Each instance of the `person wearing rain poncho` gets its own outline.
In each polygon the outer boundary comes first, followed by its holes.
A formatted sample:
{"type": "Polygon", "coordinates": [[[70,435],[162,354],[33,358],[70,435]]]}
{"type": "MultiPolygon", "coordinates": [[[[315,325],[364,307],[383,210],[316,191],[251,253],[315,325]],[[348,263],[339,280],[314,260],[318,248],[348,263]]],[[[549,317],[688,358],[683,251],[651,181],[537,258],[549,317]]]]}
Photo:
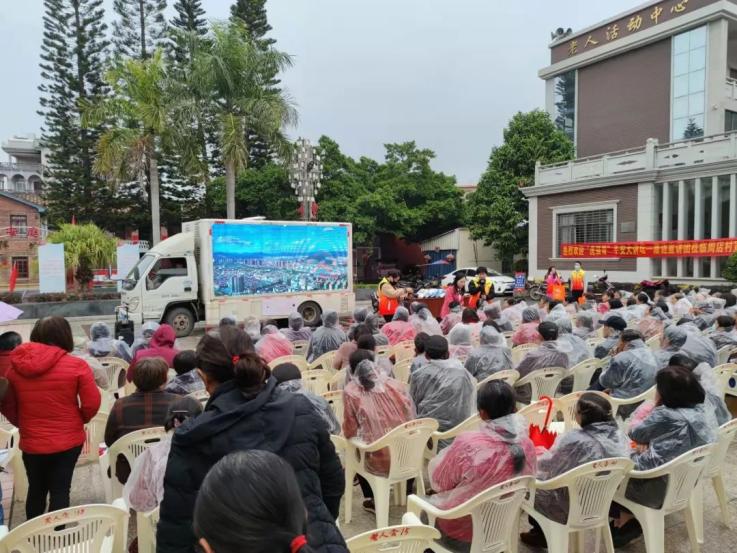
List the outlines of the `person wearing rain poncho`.
{"type": "MultiPolygon", "coordinates": [[[[347,439],[357,438],[367,444],[374,442],[398,426],[416,418],[413,401],[407,392],[405,384],[381,374],[372,360],[370,352],[358,350],[351,357],[352,375],[343,392],[344,408],[343,435],[347,439]]],[[[387,475],[390,468],[390,458],[388,449],[383,449],[366,455],[366,469],[377,475],[387,475]]],[[[359,476],[359,481],[365,498],[364,507],[368,510],[374,510],[373,492],[367,481],[359,476]]]]}
{"type": "Polygon", "coordinates": [[[522,323],[517,329],[512,336],[512,342],[514,346],[530,343],[539,343],[543,340],[537,330],[537,328],[540,323],[540,317],[538,309],[534,307],[529,307],[524,309],[522,316],[522,323]]]}
{"type": "Polygon", "coordinates": [[[284,363],[275,367],[272,374],[279,384],[278,389],[284,390],[293,393],[302,395],[308,399],[324,422],[329,432],[334,435],[341,434],[341,425],[327,401],[323,398],[309,391],[304,388],[304,383],[301,377],[301,373],[297,366],[291,363],[284,363]]]}
{"type": "Polygon", "coordinates": [[[545,321],[556,322],[561,319],[570,320],[570,315],[563,304],[559,302],[550,302],[550,309],[548,313],[545,318],[545,321]]]}
{"type": "Polygon", "coordinates": [[[716,330],[707,336],[709,337],[714,344],[717,350],[727,346],[737,346],[737,332],[735,329],[735,319],[726,315],[722,315],[716,318],[716,330]]]}
{"type": "Polygon", "coordinates": [[[449,307],[449,312],[445,316],[440,323],[440,328],[444,335],[448,335],[455,326],[461,323],[461,306],[459,302],[452,302],[449,307]]]}
{"type": "Polygon", "coordinates": [[[255,346],[255,350],[267,364],[280,357],[292,355],[294,351],[294,347],[292,342],[282,334],[276,326],[272,324],[267,324],[263,329],[261,338],[255,346]]]}
{"type": "Polygon", "coordinates": [[[669,320],[667,314],[669,307],[664,303],[649,306],[645,314],[637,324],[637,328],[643,335],[646,340],[662,334],[665,325],[665,321],[669,320]]]}
{"type": "MultiPolygon", "coordinates": [[[[630,431],[629,436],[637,445],[637,450],[632,456],[637,471],[645,471],[658,467],[693,449],[715,442],[718,434],[717,429],[706,412],[704,390],[695,375],[686,368],[670,366],[658,372],[656,383],[656,406],[645,420],[630,431]]],[[[625,493],[627,499],[655,509],[661,508],[667,483],[665,477],[645,480],[637,479],[630,480],[625,493]]],[[[622,547],[642,534],[639,522],[626,512],[622,512],[615,519],[612,533],[615,547],[622,547]]],[[[615,512],[618,506],[613,504],[615,512]]]]}
{"type": "Polygon", "coordinates": [[[423,332],[417,334],[414,340],[415,348],[415,356],[412,361],[410,368],[410,374],[414,374],[414,372],[423,366],[428,362],[425,352],[426,343],[430,336],[423,332]]]}
{"type": "Polygon", "coordinates": [[[706,363],[713,367],[717,366],[718,362],[717,350],[714,344],[708,337],[704,336],[696,330],[690,332],[688,323],[682,324],[680,322],[675,326],[670,326],[665,329],[663,337],[663,353],[658,352],[662,367],[663,355],[669,353],[674,354],[679,352],[684,354],[697,363],[706,363]]]}
{"type": "Polygon", "coordinates": [[[304,321],[302,316],[297,312],[289,314],[288,321],[288,328],[280,330],[281,332],[286,338],[292,342],[301,341],[308,341],[311,339],[312,333],[311,329],[304,326],[304,321]]]}
{"type": "Polygon", "coordinates": [[[486,322],[481,330],[480,339],[480,345],[472,350],[469,354],[465,363],[465,367],[470,374],[479,382],[491,375],[500,371],[509,370],[512,368],[512,361],[511,350],[506,344],[504,337],[493,325],[493,321],[486,322]]]}
{"type": "MultiPolygon", "coordinates": [[[[439,422],[439,431],[446,431],[456,426],[473,414],[476,400],[476,382],[459,360],[450,358],[447,340],[441,336],[431,336],[426,343],[425,350],[428,363],[412,374],[410,385],[410,394],[416,406],[418,418],[434,418],[439,422]]],[[[439,449],[448,444],[440,441],[439,449]]]]}
{"type": "Polygon", "coordinates": [[[371,330],[374,339],[377,346],[389,346],[389,340],[386,335],[381,333],[381,327],[384,322],[384,318],[379,316],[375,314],[369,314],[366,318],[365,323],[371,330]]]}
{"type": "Polygon", "coordinates": [[[382,325],[381,331],[387,338],[391,346],[401,342],[414,340],[416,333],[414,326],[409,321],[409,312],[405,307],[401,306],[396,309],[391,322],[382,325]]]}
{"type": "Polygon", "coordinates": [[[556,322],[558,329],[558,349],[567,355],[569,360],[568,367],[572,367],[585,360],[592,358],[592,353],[587,343],[581,338],[572,333],[573,328],[570,319],[557,318],[556,322]]]}
{"type": "Polygon", "coordinates": [[[512,323],[503,316],[499,306],[496,302],[491,304],[487,303],[484,307],[484,313],[486,317],[486,320],[490,320],[496,323],[501,332],[511,332],[513,329],[512,323]]]}
{"type": "Polygon", "coordinates": [[[334,311],[325,311],[322,316],[323,325],[315,330],[312,335],[309,346],[307,356],[308,361],[312,362],[324,354],[338,349],[347,339],[345,334],[338,324],[338,314],[334,311]]]}
{"type": "Polygon", "coordinates": [[[425,304],[416,302],[411,305],[412,314],[410,317],[410,321],[418,334],[423,332],[431,336],[442,336],[443,334],[442,330],[439,324],[425,304]]]}
{"type": "MultiPolygon", "coordinates": [[[[504,381],[491,381],[482,386],[479,392],[476,406],[481,420],[477,430],[462,433],[445,449],[429,462],[428,471],[432,488],[436,493],[429,498],[430,502],[439,509],[447,510],[459,505],[492,486],[521,475],[534,475],[536,466],[535,448],[529,437],[528,423],[523,417],[515,413],[516,409],[514,390],[504,381]]],[[[456,520],[437,519],[436,524],[441,531],[447,544],[451,547],[464,544],[467,548],[472,539],[473,527],[470,515],[456,520]]]]}
{"type": "MultiPolygon", "coordinates": [[[[584,393],[577,402],[575,414],[576,420],[580,427],[565,433],[557,439],[552,449],[545,453],[538,459],[537,480],[549,480],[587,463],[603,459],[619,457],[630,458],[629,441],[614,420],[610,402],[600,395],[593,393],[584,393]]],[[[565,525],[567,521],[569,508],[569,497],[568,490],[564,488],[555,490],[538,490],[535,494],[535,510],[557,523],[565,525]]],[[[538,523],[530,516],[531,531],[520,536],[522,542],[533,547],[547,547],[545,537],[538,523]]]]}
{"type": "Polygon", "coordinates": [[[449,343],[449,351],[450,357],[464,361],[465,361],[473,348],[472,341],[472,335],[473,329],[471,325],[460,324],[455,326],[447,338],[449,343]]]}
{"type": "Polygon", "coordinates": [[[504,319],[510,322],[513,326],[522,323],[522,312],[526,309],[526,305],[524,301],[513,298],[508,298],[505,302],[501,314],[504,319]]]}
{"type": "Polygon", "coordinates": [[[347,367],[348,367],[350,355],[358,349],[358,342],[361,337],[366,335],[373,336],[370,328],[365,324],[361,324],[354,328],[351,337],[338,348],[333,359],[332,369],[338,371],[347,367]]]}
{"type": "MultiPolygon", "coordinates": [[[[646,346],[639,331],[627,329],[620,335],[620,343],[617,349],[618,353],[612,358],[608,367],[604,369],[599,377],[599,385],[604,390],[608,390],[609,394],[616,398],[628,399],[639,395],[650,389],[655,383],[655,378],[658,368],[657,361],[650,348],[646,346]]],[[[638,405],[622,405],[617,413],[623,418],[627,418],[638,405]]]]}
{"type": "Polygon", "coordinates": [[[366,308],[356,308],[353,313],[353,321],[349,327],[347,333],[347,337],[350,341],[354,339],[353,335],[357,327],[365,323],[366,319],[369,314],[369,310],[366,308]]]}
{"type": "Polygon", "coordinates": [[[139,350],[148,348],[155,332],[157,331],[160,325],[157,322],[149,321],[144,323],[141,329],[141,337],[136,339],[133,343],[130,349],[130,358],[125,360],[130,362],[139,350]]]}
{"type": "Polygon", "coordinates": [[[596,331],[595,330],[594,312],[586,311],[581,311],[576,318],[575,328],[573,328],[573,334],[585,340],[594,336],[596,331]]]}
{"type": "Polygon", "coordinates": [[[261,322],[257,317],[251,316],[244,318],[243,329],[249,337],[255,346],[261,338],[261,322]]]}
{"type": "Polygon", "coordinates": [[[719,298],[712,298],[708,300],[697,302],[697,303],[693,311],[695,316],[693,323],[702,331],[704,331],[712,325],[717,317],[723,312],[721,308],[725,302],[719,298]]]}
{"type": "Polygon", "coordinates": [[[627,328],[627,323],[622,317],[616,316],[610,316],[602,322],[604,340],[595,347],[594,356],[598,359],[603,359],[611,355],[612,350],[619,344],[621,332],[627,328]]]}
{"type": "Polygon", "coordinates": [[[87,350],[90,355],[97,358],[104,357],[116,357],[128,361],[131,357],[130,348],[124,341],[113,339],[110,326],[103,322],[97,322],[92,325],[90,329],[90,340],[87,345],[87,350]]]}
{"type": "MultiPolygon", "coordinates": [[[[555,367],[565,369],[569,368],[569,358],[567,354],[561,351],[557,341],[558,337],[558,327],[555,322],[545,321],[538,326],[538,332],[542,342],[539,347],[533,350],[529,351],[516,368],[521,378],[536,370],[555,367]]],[[[531,389],[530,385],[525,385],[517,389],[518,401],[522,403],[529,403],[531,400],[531,389]]]]}

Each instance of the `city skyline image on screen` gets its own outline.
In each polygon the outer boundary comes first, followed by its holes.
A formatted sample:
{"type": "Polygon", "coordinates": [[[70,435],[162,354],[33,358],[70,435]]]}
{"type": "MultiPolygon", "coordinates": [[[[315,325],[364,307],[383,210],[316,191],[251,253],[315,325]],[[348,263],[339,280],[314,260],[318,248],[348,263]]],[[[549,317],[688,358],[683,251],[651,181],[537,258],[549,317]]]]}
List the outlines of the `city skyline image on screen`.
{"type": "Polygon", "coordinates": [[[240,296],[344,290],[348,289],[348,226],[336,226],[268,224],[216,224],[212,226],[213,282],[215,296],[240,296]]]}

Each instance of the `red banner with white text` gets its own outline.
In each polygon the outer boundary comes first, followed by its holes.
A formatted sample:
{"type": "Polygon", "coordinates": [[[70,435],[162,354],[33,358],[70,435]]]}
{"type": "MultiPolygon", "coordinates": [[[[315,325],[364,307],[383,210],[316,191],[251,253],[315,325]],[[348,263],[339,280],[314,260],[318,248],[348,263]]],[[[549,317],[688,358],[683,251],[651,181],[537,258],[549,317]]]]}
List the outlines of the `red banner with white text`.
{"type": "Polygon", "coordinates": [[[720,239],[692,240],[650,241],[628,242],[580,243],[567,243],[561,245],[560,256],[564,258],[625,258],[692,257],[729,256],[737,252],[737,238],[724,238],[720,239]]]}

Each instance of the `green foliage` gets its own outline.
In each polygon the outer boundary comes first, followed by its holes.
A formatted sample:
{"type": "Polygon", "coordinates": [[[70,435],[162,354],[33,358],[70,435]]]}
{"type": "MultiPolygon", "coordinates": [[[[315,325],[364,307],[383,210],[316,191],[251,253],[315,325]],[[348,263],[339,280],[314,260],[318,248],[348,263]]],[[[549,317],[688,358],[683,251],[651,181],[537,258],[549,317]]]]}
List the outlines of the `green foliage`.
{"type": "Polygon", "coordinates": [[[730,256],[726,261],[722,269],[722,277],[730,282],[737,283],[737,253],[730,256]]]}
{"type": "Polygon", "coordinates": [[[320,220],[349,222],[353,223],[354,243],[361,245],[370,244],[377,233],[390,233],[412,241],[418,241],[454,228],[463,220],[463,203],[461,193],[456,187],[454,178],[432,170],[430,162],[435,156],[431,150],[417,148],[414,142],[398,144],[386,144],[385,162],[381,164],[367,158],[356,161],[341,153],[337,143],[323,135],[319,141],[324,167],[323,185],[317,197],[320,220]]]}
{"type": "Polygon", "coordinates": [[[544,164],[564,161],[572,158],[574,154],[573,145],[566,135],[555,126],[545,111],[536,110],[528,113],[517,113],[504,131],[504,142],[501,146],[493,148],[487,167],[479,182],[478,189],[468,197],[468,221],[473,237],[494,246],[500,258],[510,267],[514,255],[527,252],[527,202],[519,189],[534,184],[535,166],[537,160],[544,164]]]}
{"type": "Polygon", "coordinates": [[[74,272],[76,280],[82,290],[86,289],[87,285],[93,280],[93,269],[110,265],[115,260],[117,241],[114,237],[93,224],[84,224],[80,225],[62,224],[59,229],[48,236],[48,242],[56,244],[63,243],[64,247],[65,265],[74,272]]]}
{"type": "Polygon", "coordinates": [[[151,56],[156,49],[163,46],[166,35],[166,23],[163,12],[166,8],[166,0],[114,0],[113,9],[117,17],[113,25],[114,49],[116,58],[124,58],[145,59],[151,56]]]}

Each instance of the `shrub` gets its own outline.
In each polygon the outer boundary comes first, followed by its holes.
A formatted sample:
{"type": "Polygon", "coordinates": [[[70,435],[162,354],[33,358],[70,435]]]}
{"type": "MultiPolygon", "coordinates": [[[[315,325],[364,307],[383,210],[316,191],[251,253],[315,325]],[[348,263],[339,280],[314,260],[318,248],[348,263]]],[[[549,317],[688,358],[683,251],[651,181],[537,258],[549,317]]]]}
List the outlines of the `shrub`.
{"type": "Polygon", "coordinates": [[[722,269],[722,277],[730,282],[737,283],[737,252],[728,258],[722,269]]]}

